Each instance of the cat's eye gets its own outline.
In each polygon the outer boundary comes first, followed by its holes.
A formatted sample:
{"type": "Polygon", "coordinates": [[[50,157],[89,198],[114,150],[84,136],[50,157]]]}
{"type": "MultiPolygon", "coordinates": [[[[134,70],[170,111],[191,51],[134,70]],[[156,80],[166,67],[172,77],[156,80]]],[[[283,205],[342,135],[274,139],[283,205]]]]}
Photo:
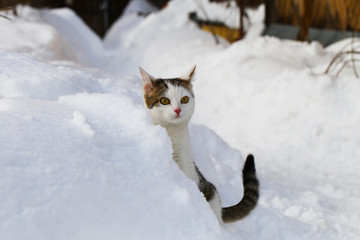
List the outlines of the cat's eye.
{"type": "Polygon", "coordinates": [[[189,102],[189,97],[187,96],[183,96],[185,97],[181,98],[181,103],[185,104],[189,102]]]}
{"type": "Polygon", "coordinates": [[[170,100],[167,98],[164,97],[160,99],[160,103],[164,105],[166,105],[170,104],[170,100]]]}

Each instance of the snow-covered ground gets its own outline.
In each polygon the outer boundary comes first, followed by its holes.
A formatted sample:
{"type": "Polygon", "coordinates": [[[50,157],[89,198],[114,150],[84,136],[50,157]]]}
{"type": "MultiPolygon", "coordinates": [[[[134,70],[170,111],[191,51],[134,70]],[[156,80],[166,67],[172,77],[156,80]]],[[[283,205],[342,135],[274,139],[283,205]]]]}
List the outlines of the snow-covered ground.
{"type": "MultiPolygon", "coordinates": [[[[187,13],[200,7],[191,0],[174,0],[165,9],[144,18],[131,14],[125,15],[114,24],[104,40],[99,39],[72,11],[65,9],[39,11],[26,7],[19,8],[19,16],[10,21],[0,17],[0,240],[35,239],[157,239],[272,239],[286,240],[301,239],[360,239],[360,102],[360,79],[355,78],[349,67],[338,76],[322,74],[339,47],[324,48],[316,42],[310,44],[259,36],[263,8],[251,13],[254,22],[246,39],[230,45],[224,41],[216,45],[211,35],[200,30],[188,20],[187,13]],[[188,71],[193,64],[198,64],[195,84],[196,108],[190,129],[194,158],[204,175],[218,187],[224,207],[236,203],[242,196],[241,169],[246,155],[251,152],[255,155],[261,186],[261,198],[258,206],[249,217],[234,224],[221,226],[205,200],[193,182],[186,178],[171,159],[171,145],[165,131],[157,126],[152,126],[142,100],[142,92],[138,65],[156,77],[177,77],[188,71]]],[[[216,12],[216,7],[203,1],[209,12],[216,12]]]]}

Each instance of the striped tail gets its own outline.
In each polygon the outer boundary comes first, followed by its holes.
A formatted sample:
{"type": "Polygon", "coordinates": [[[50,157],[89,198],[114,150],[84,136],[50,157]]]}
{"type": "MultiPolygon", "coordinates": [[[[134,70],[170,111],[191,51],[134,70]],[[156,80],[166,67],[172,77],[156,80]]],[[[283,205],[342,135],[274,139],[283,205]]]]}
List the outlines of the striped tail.
{"type": "Polygon", "coordinates": [[[259,182],[256,175],[256,171],[255,166],[254,159],[253,155],[249,154],[246,159],[243,169],[243,178],[244,194],[242,199],[239,203],[235,205],[230,207],[222,208],[222,218],[224,223],[227,223],[239,220],[249,215],[252,210],[256,207],[259,197],[259,182]]]}

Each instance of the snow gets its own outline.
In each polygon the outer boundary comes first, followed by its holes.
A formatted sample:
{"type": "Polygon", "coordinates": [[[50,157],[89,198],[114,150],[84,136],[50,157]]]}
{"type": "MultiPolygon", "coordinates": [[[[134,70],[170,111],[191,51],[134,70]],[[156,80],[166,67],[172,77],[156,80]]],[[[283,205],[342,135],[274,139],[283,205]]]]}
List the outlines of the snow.
{"type": "Polygon", "coordinates": [[[147,1],[130,0],[128,4],[124,10],[122,14],[123,16],[127,15],[138,14],[145,14],[145,15],[158,10],[156,6],[155,6],[151,3],[147,1]]]}
{"type": "MultiPolygon", "coordinates": [[[[337,78],[334,73],[322,74],[341,43],[325,48],[315,42],[310,44],[259,36],[261,8],[248,15],[255,20],[248,30],[253,33],[243,40],[230,45],[224,40],[217,46],[211,35],[200,30],[187,19],[187,13],[199,7],[191,0],[175,0],[161,11],[142,17],[130,13],[123,16],[115,23],[102,42],[70,9],[38,10],[27,7],[19,7],[19,16],[8,20],[0,17],[0,239],[225,239],[360,239],[360,188],[358,179],[360,150],[360,106],[357,100],[360,93],[360,80],[355,78],[350,67],[345,68],[337,78]],[[254,153],[261,186],[261,195],[259,205],[248,218],[233,224],[220,225],[211,209],[194,183],[185,176],[171,159],[171,145],[164,129],[150,124],[150,118],[144,107],[138,65],[156,77],[180,77],[194,65],[198,65],[194,87],[196,99],[195,113],[190,127],[191,145],[195,160],[201,171],[218,189],[224,206],[235,204],[242,197],[242,184],[241,171],[245,155],[254,153]]],[[[202,1],[207,9],[216,12],[216,6],[202,1]]],[[[216,14],[221,15],[223,7],[216,14]]]]}

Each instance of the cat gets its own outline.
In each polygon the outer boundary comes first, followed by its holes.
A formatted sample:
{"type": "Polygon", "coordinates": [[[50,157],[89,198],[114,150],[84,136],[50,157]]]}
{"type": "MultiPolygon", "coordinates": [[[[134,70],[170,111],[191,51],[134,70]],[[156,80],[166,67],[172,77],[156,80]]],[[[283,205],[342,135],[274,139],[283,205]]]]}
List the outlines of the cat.
{"type": "Polygon", "coordinates": [[[256,207],[259,197],[259,182],[257,178],[253,154],[248,154],[242,171],[243,177],[244,194],[241,201],[234,206],[222,208],[218,192],[213,184],[206,180],[193,161],[190,149],[189,140],[188,124],[193,113],[195,104],[192,82],[196,66],[194,66],[189,73],[183,77],[166,79],[156,78],[147,73],[141,68],[139,68],[143,83],[143,88],[145,104],[152,118],[152,124],[159,125],[166,129],[172,143],[173,152],[172,157],[179,167],[185,174],[189,178],[196,182],[197,186],[204,196],[217,217],[220,223],[227,223],[239,220],[247,216],[256,207]]]}

